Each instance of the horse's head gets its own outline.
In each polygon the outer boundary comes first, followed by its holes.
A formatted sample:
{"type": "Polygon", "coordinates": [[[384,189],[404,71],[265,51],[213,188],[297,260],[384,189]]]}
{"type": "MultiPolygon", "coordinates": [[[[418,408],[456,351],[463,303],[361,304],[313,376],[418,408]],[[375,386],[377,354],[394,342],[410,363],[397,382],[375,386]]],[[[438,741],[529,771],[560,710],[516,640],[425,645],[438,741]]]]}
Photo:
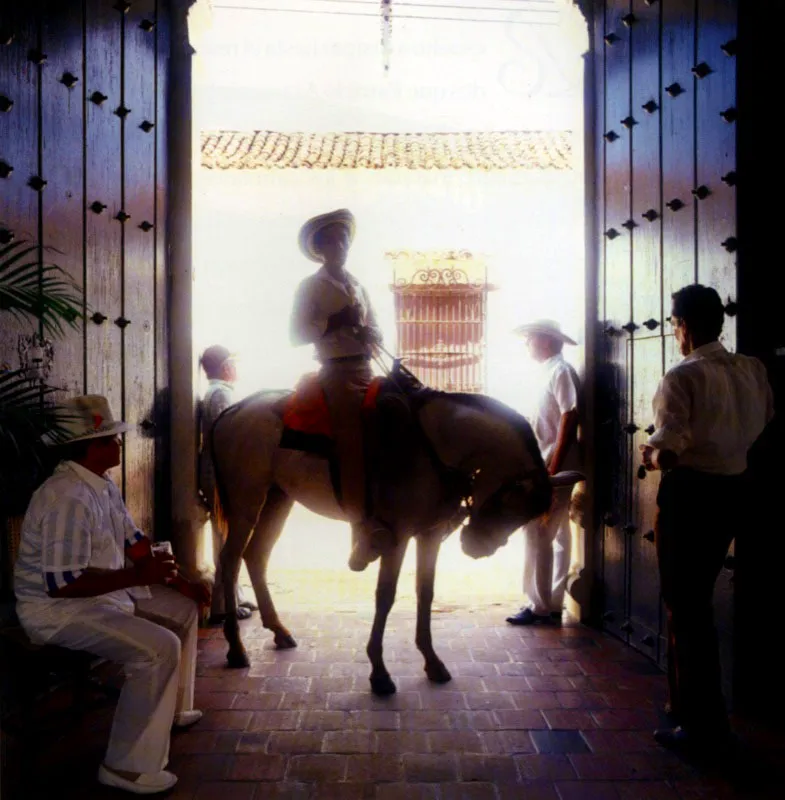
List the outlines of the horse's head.
{"type": "Polygon", "coordinates": [[[439,461],[453,473],[461,476],[461,493],[466,496],[468,520],[460,532],[463,552],[473,558],[489,556],[506,543],[513,532],[533,519],[545,513],[551,506],[554,486],[563,483],[549,477],[532,428],[523,416],[499,401],[482,395],[436,393],[425,391],[425,403],[421,401],[419,419],[435,452],[433,461],[439,461]]]}
{"type": "Polygon", "coordinates": [[[464,553],[474,559],[491,555],[507,543],[511,534],[523,525],[547,511],[551,504],[552,488],[546,470],[534,469],[526,476],[505,481],[481,502],[472,504],[468,521],[461,530],[461,545],[464,553]]]}
{"type": "Polygon", "coordinates": [[[521,526],[544,513],[550,508],[553,490],[570,488],[580,481],[585,480],[585,476],[577,471],[565,471],[549,477],[545,471],[536,470],[527,477],[505,482],[469,515],[469,521],[461,530],[461,541],[463,552],[473,558],[489,556],[507,543],[510,535],[521,526]]]}

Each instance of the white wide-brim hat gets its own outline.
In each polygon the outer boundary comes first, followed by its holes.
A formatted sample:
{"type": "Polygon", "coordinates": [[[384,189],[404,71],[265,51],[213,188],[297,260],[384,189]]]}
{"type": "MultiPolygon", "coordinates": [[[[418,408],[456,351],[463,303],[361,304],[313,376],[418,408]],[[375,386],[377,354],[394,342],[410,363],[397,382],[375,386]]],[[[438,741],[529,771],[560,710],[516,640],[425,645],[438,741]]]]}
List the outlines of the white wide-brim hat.
{"type": "Polygon", "coordinates": [[[546,335],[564,343],[577,346],[577,342],[562,332],[561,327],[557,321],[548,319],[539,319],[522,325],[515,329],[514,333],[524,337],[533,334],[546,335]]]}
{"type": "Polygon", "coordinates": [[[130,426],[125,421],[115,421],[107,399],[100,395],[85,395],[71,398],[61,403],[58,409],[59,423],[61,430],[57,435],[50,433],[44,434],[42,441],[49,445],[61,445],[115,435],[129,430],[130,426]]]}
{"type": "Polygon", "coordinates": [[[319,231],[330,225],[337,224],[345,226],[348,232],[350,245],[354,237],[356,227],[354,215],[347,209],[341,209],[316,216],[307,221],[302,227],[299,234],[299,246],[304,255],[311,260],[322,263],[322,256],[314,248],[314,239],[319,231]]]}

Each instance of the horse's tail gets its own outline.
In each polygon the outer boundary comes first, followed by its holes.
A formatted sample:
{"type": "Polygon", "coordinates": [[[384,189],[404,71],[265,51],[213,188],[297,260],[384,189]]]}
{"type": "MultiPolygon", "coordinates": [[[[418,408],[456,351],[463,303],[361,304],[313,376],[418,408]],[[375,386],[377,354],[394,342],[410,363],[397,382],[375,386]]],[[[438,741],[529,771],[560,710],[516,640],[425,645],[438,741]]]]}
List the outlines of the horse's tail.
{"type": "Polygon", "coordinates": [[[230,511],[228,500],[227,484],[221,471],[218,459],[216,459],[215,432],[219,425],[226,424],[241,409],[267,394],[277,396],[282,394],[289,395],[288,391],[283,392],[264,390],[248,396],[224,409],[217,417],[208,434],[208,445],[213,468],[214,480],[214,495],[211,499],[213,504],[211,509],[213,526],[217,526],[225,543],[228,532],[228,515],[230,511]]]}
{"type": "Polygon", "coordinates": [[[213,468],[214,482],[214,487],[211,510],[211,524],[220,534],[221,540],[225,543],[229,530],[227,513],[228,507],[228,500],[226,486],[216,455],[215,440],[215,431],[219,423],[229,416],[235,407],[231,405],[218,416],[209,432],[209,449],[213,468]]]}
{"type": "Polygon", "coordinates": [[[221,540],[225,542],[228,535],[228,521],[221,496],[221,492],[217,483],[214,490],[214,496],[212,501],[211,522],[214,529],[219,532],[221,540]]]}

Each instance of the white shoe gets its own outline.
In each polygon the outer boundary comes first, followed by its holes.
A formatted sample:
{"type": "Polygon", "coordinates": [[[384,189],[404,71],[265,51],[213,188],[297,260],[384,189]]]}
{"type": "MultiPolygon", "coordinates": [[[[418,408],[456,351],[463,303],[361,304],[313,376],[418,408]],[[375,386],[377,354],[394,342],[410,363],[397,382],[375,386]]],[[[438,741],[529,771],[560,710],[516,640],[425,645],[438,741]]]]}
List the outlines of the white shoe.
{"type": "Polygon", "coordinates": [[[187,728],[193,725],[203,718],[203,712],[200,710],[190,710],[188,711],[183,711],[176,714],[173,721],[173,727],[179,729],[187,728]]]}
{"type": "Polygon", "coordinates": [[[160,793],[168,790],[176,784],[178,779],[174,774],[164,770],[157,773],[143,773],[135,780],[124,778],[101,764],[99,768],[97,779],[102,784],[140,795],[148,795],[160,793]]]}

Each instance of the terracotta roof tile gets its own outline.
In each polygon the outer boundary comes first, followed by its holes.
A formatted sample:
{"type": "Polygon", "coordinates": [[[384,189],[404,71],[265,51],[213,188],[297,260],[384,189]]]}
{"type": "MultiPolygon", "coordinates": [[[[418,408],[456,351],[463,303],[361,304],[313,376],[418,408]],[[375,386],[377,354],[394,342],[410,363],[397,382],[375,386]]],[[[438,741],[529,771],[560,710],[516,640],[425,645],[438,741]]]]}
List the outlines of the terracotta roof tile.
{"type": "Polygon", "coordinates": [[[479,169],[483,170],[512,169],[572,169],[572,155],[569,131],[517,131],[460,133],[287,133],[268,131],[205,131],[201,137],[201,165],[209,169],[277,169],[289,168],[312,169],[479,169]]]}

